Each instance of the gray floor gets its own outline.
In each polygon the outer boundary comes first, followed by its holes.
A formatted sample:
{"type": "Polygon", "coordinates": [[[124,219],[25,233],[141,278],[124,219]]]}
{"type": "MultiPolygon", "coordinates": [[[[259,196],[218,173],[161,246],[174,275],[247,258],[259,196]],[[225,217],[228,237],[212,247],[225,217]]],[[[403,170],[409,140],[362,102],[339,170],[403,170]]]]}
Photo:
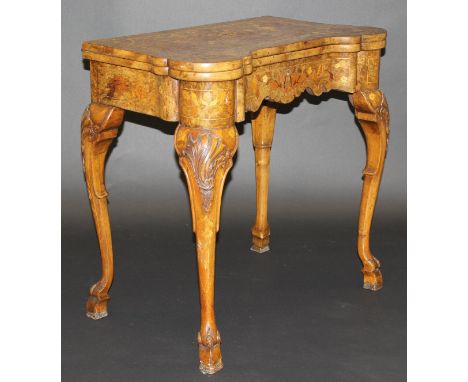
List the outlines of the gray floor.
{"type": "Polygon", "coordinates": [[[374,252],[383,264],[384,288],[377,293],[361,289],[360,263],[355,251],[356,222],[352,219],[327,222],[317,217],[283,220],[277,216],[272,224],[272,250],[268,254],[257,255],[250,251],[250,221],[236,222],[224,217],[217,247],[216,292],[216,312],[222,338],[224,370],[212,377],[199,374],[195,339],[199,323],[197,278],[192,233],[188,223],[159,225],[156,218],[150,222],[113,219],[113,228],[116,275],[111,291],[110,316],[102,320],[94,321],[85,318],[84,307],[88,287],[97,279],[100,266],[96,241],[91,223],[77,227],[63,222],[62,373],[64,381],[270,381],[369,382],[406,380],[406,226],[404,222],[376,219],[373,235],[374,252]]]}

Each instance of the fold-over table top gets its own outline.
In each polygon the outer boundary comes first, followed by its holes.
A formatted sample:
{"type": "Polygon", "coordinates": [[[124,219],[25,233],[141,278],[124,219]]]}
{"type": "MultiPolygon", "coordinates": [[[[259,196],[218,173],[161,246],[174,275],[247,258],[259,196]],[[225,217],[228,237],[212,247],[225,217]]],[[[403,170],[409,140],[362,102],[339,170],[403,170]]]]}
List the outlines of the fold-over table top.
{"type": "Polygon", "coordinates": [[[282,53],[329,45],[375,44],[381,42],[383,47],[385,43],[386,31],[381,28],[326,24],[269,16],[253,18],[165,31],[118,37],[84,42],[82,47],[84,58],[88,52],[119,58],[148,63],[158,66],[167,66],[169,60],[188,63],[223,63],[238,61],[248,57],[253,58],[264,57],[282,53]]]}

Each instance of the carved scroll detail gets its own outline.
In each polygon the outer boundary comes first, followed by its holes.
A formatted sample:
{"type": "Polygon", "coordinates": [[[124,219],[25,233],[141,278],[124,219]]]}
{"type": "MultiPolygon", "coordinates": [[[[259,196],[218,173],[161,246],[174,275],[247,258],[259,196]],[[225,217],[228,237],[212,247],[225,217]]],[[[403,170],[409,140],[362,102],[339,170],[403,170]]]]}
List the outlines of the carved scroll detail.
{"type": "Polygon", "coordinates": [[[246,96],[246,110],[254,111],[258,109],[262,101],[266,98],[272,101],[283,103],[289,103],[296,97],[306,90],[313,95],[319,95],[332,89],[338,89],[353,92],[356,80],[355,66],[356,56],[350,56],[336,57],[329,55],[321,57],[314,57],[294,60],[277,64],[268,65],[259,68],[251,75],[246,77],[247,81],[246,96]]]}
{"type": "Polygon", "coordinates": [[[113,260],[111,236],[107,205],[107,193],[104,181],[104,172],[105,160],[109,147],[118,134],[118,129],[122,122],[124,114],[123,110],[118,108],[100,104],[92,103],[84,111],[81,123],[81,144],[83,159],[83,167],[90,204],[94,219],[101,253],[102,265],[102,275],[99,281],[90,288],[90,295],[86,304],[87,316],[93,319],[99,319],[107,316],[107,306],[109,298],[108,292],[113,278],[113,260]]]}
{"type": "Polygon", "coordinates": [[[356,117],[363,131],[365,139],[367,151],[366,165],[363,171],[363,185],[359,218],[358,241],[358,253],[363,265],[362,271],[364,276],[364,289],[377,290],[381,288],[383,284],[383,278],[380,269],[380,263],[373,255],[370,246],[370,230],[383,170],[388,145],[389,129],[389,117],[388,104],[382,91],[378,90],[362,90],[356,92],[350,97],[354,106],[356,117]]]}
{"type": "Polygon", "coordinates": [[[378,90],[362,90],[355,93],[354,97],[358,99],[359,105],[359,112],[364,113],[375,114],[377,118],[385,122],[389,122],[388,104],[384,95],[382,91],[378,90]]]}
{"type": "Polygon", "coordinates": [[[381,121],[385,124],[387,145],[385,155],[387,151],[390,132],[390,120],[388,104],[383,92],[379,90],[362,90],[357,92],[352,96],[349,97],[355,105],[356,111],[356,115],[357,119],[381,121]]]}
{"type": "MultiPolygon", "coordinates": [[[[86,141],[98,143],[105,140],[113,140],[118,134],[118,129],[121,123],[123,117],[123,113],[120,109],[112,107],[105,107],[105,113],[102,116],[99,121],[95,121],[91,116],[92,115],[91,108],[93,104],[86,107],[81,119],[82,149],[83,151],[86,144],[86,141]],[[114,113],[119,114],[115,121],[110,120],[114,113]]],[[[98,106],[103,109],[104,107],[98,106]]]]}
{"type": "MultiPolygon", "coordinates": [[[[81,142],[82,150],[83,152],[86,139],[90,142],[94,141],[96,139],[97,133],[99,130],[99,126],[96,125],[91,118],[90,106],[88,105],[83,113],[81,121],[81,142]]],[[[106,120],[110,116],[109,112],[106,120]]]]}
{"type": "Polygon", "coordinates": [[[87,189],[90,198],[95,197],[99,199],[105,198],[108,195],[103,182],[103,176],[96,177],[91,174],[88,177],[86,173],[94,171],[103,172],[103,161],[111,143],[117,137],[119,128],[122,122],[123,116],[123,110],[113,107],[104,106],[96,104],[90,104],[85,110],[82,116],[81,125],[81,145],[83,170],[87,180],[87,189]],[[88,162],[88,164],[85,163],[87,150],[90,152],[88,162]]]}
{"type": "Polygon", "coordinates": [[[218,169],[230,167],[230,162],[232,157],[232,153],[225,146],[220,137],[208,130],[200,133],[195,137],[190,133],[187,138],[187,142],[185,147],[182,152],[182,155],[187,158],[189,162],[194,175],[194,178],[200,190],[202,201],[202,207],[206,213],[211,207],[213,199],[213,193],[216,173],[218,169]]]}
{"type": "Polygon", "coordinates": [[[212,374],[223,368],[219,335],[214,313],[214,287],[216,234],[219,230],[219,222],[223,187],[227,174],[233,163],[232,158],[238,147],[238,133],[234,123],[234,81],[200,82],[183,80],[180,85],[179,109],[180,121],[174,136],[174,146],[179,158],[180,165],[186,177],[190,200],[193,230],[196,236],[197,259],[199,280],[201,317],[198,346],[201,372],[205,374],[212,374]]]}

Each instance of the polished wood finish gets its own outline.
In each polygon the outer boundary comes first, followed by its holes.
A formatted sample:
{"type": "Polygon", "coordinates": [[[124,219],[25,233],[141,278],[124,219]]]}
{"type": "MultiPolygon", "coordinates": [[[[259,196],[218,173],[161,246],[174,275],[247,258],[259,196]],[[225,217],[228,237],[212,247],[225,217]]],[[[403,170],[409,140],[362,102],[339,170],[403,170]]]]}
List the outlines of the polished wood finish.
{"type": "Polygon", "coordinates": [[[108,214],[107,199],[108,194],[104,182],[104,168],[106,156],[111,143],[117,136],[119,127],[123,121],[124,111],[118,108],[95,104],[90,104],[83,113],[81,127],[81,139],[83,162],[83,166],[90,203],[95,223],[102,259],[102,275],[99,281],[91,287],[86,307],[87,316],[93,319],[99,319],[108,315],[107,306],[109,298],[108,292],[113,281],[113,256],[110,223],[108,214]]]}
{"type": "Polygon", "coordinates": [[[383,287],[383,280],[380,268],[380,263],[371,253],[369,241],[371,224],[382,175],[387,148],[389,135],[389,114],[387,102],[383,93],[378,90],[365,90],[354,93],[351,97],[351,101],[354,106],[356,116],[364,132],[367,149],[367,160],[363,175],[364,180],[362,194],[359,220],[358,239],[358,253],[363,264],[364,284],[364,288],[376,291],[383,287]]]}
{"type": "Polygon", "coordinates": [[[112,247],[104,177],[105,157],[123,119],[123,110],[129,110],[179,122],[174,138],[174,146],[188,184],[193,228],[196,238],[201,314],[198,343],[201,372],[212,375],[223,367],[219,332],[214,309],[215,259],[216,234],[219,229],[223,185],[238,146],[238,134],[234,123],[244,121],[246,113],[252,112],[252,138],[255,154],[257,214],[252,230],[254,251],[263,252],[269,250],[270,232],[267,215],[270,154],[272,145],[276,111],[275,103],[288,103],[305,91],[316,96],[333,89],[349,93],[358,120],[364,132],[367,150],[367,164],[365,170],[359,221],[358,254],[363,263],[364,288],[377,291],[383,284],[378,260],[372,255],[369,244],[371,223],[381,179],[387,145],[389,123],[387,102],[379,87],[380,50],[385,47],[386,31],[380,28],[322,24],[268,16],[168,31],[83,42],[83,58],[90,60],[91,101],[82,118],[82,142],[85,176],[102,257],[102,277],[91,289],[87,305],[87,316],[97,319],[107,316],[108,293],[113,277],[112,247]]]}
{"type": "Polygon", "coordinates": [[[180,98],[181,114],[180,123],[175,134],[175,149],[180,158],[179,162],[187,179],[192,210],[193,228],[196,237],[201,313],[201,325],[198,335],[200,370],[205,374],[213,374],[223,367],[220,345],[221,339],[215,319],[214,302],[215,249],[216,233],[219,229],[219,218],[223,185],[227,174],[232,165],[232,158],[238,147],[238,132],[234,125],[234,84],[230,82],[194,82],[182,81],[180,86],[181,94],[180,98]]]}
{"type": "Polygon", "coordinates": [[[385,30],[379,28],[315,23],[278,17],[265,16],[255,18],[145,34],[90,41],[83,44],[84,57],[92,60],[108,62],[145,70],[162,75],[168,74],[172,77],[182,80],[205,81],[237,79],[251,72],[254,67],[276,62],[283,62],[290,59],[336,52],[357,52],[361,50],[376,50],[384,47],[386,34],[385,30]]]}
{"type": "Polygon", "coordinates": [[[255,152],[256,195],[256,219],[255,224],[252,228],[252,250],[259,253],[263,253],[269,251],[270,233],[270,229],[267,217],[270,162],[270,154],[272,146],[275,122],[276,112],[275,108],[264,103],[257,113],[253,113],[252,124],[252,139],[255,152]]]}

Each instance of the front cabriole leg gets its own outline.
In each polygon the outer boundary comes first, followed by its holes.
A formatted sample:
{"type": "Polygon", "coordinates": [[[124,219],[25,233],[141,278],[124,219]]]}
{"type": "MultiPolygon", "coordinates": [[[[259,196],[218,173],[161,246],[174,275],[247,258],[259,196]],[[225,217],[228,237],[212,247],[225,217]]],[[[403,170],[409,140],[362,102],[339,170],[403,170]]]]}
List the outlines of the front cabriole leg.
{"type": "Polygon", "coordinates": [[[372,254],[369,241],[371,224],[382,175],[387,148],[389,133],[389,114],[387,101],[382,91],[378,90],[362,90],[354,93],[350,98],[355,110],[355,114],[363,130],[367,148],[367,159],[366,166],[363,172],[363,185],[359,218],[358,239],[358,253],[363,265],[362,271],[364,276],[364,288],[375,291],[381,289],[383,285],[383,279],[380,269],[380,263],[372,254]]]}
{"type": "Polygon", "coordinates": [[[175,134],[175,148],[179,158],[179,162],[187,179],[191,204],[193,228],[196,236],[196,241],[201,313],[201,322],[198,337],[200,371],[205,374],[214,374],[223,367],[220,345],[221,341],[215,318],[214,306],[215,250],[216,234],[219,228],[219,218],[223,186],[227,174],[232,165],[232,158],[238,147],[238,134],[234,124],[234,85],[232,81],[214,82],[195,82],[181,81],[180,90],[180,123],[175,134]]]}
{"type": "Polygon", "coordinates": [[[109,298],[108,292],[113,281],[113,258],[111,234],[107,202],[107,193],[104,181],[104,174],[105,160],[109,147],[118,134],[118,129],[123,121],[124,111],[118,108],[92,103],[84,111],[81,124],[81,142],[83,161],[83,166],[89,199],[98,238],[102,263],[102,275],[99,281],[90,288],[90,294],[86,306],[86,313],[89,318],[98,319],[108,316],[107,306],[109,298]]]}

